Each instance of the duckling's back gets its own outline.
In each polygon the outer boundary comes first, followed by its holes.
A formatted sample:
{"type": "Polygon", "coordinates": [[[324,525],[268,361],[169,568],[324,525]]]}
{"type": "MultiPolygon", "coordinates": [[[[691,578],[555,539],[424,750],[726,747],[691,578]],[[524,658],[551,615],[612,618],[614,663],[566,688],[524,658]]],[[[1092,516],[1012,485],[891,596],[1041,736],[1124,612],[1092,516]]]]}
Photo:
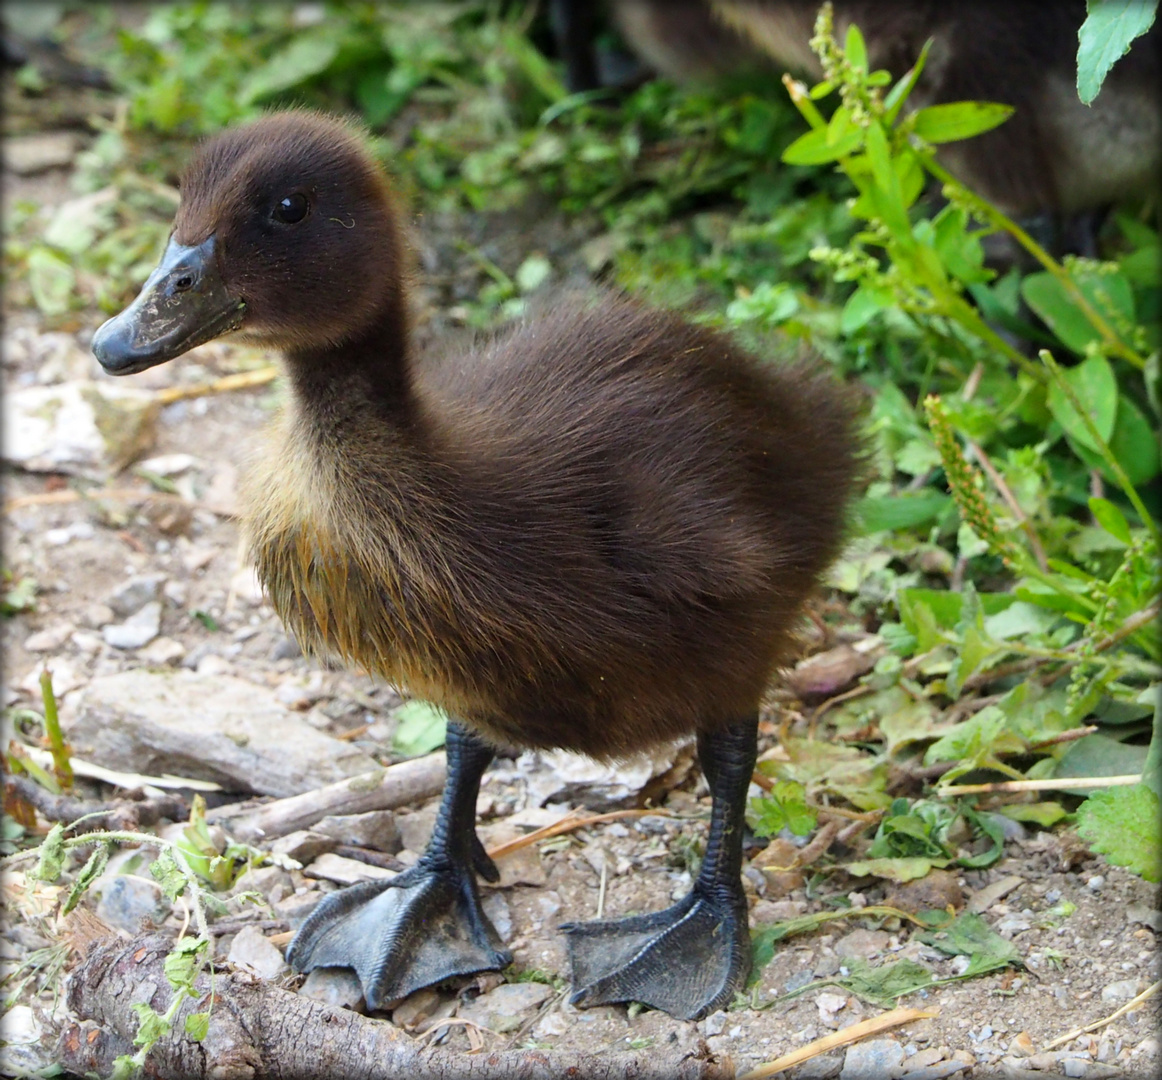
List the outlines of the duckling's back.
{"type": "Polygon", "coordinates": [[[356,451],[315,454],[331,504],[325,541],[311,540],[313,554],[258,555],[265,580],[284,581],[295,558],[305,567],[343,559],[342,598],[332,580],[307,604],[271,590],[281,613],[309,646],[338,606],[361,613],[341,634],[340,653],[444,706],[504,743],[571,748],[606,758],[752,713],[787,644],[799,606],[840,543],[845,510],[858,475],[858,441],[851,398],[837,383],[807,365],[763,365],[721,334],[611,296],[567,302],[467,353],[413,366],[414,418],[405,439],[385,421],[377,449],[365,429],[356,451]]]}

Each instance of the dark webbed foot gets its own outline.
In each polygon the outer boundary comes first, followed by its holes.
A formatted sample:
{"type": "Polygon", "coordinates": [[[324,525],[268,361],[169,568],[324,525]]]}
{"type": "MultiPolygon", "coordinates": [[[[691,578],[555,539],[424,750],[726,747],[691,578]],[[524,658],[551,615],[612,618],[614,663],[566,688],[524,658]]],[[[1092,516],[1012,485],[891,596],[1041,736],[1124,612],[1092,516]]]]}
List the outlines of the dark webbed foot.
{"type": "Polygon", "coordinates": [[[288,950],[287,959],[299,972],[327,966],[351,967],[358,973],[368,1005],[373,1009],[420,988],[455,976],[504,967],[512,961],[481,907],[474,870],[493,882],[500,876],[475,835],[475,803],[481,777],[493,751],[457,724],[448,724],[448,776],[444,798],[428,849],[417,865],[393,879],[356,884],[325,898],[301,927],[288,950]]]}
{"type": "Polygon", "coordinates": [[[711,830],[702,869],[689,895],[665,911],[617,920],[562,925],[568,936],[574,986],[573,1003],[583,1006],[637,1000],[663,1010],[680,1019],[696,1019],[728,1004],[743,986],[750,969],[750,945],[746,899],[740,883],[743,813],[746,793],[755,760],[756,721],[748,720],[716,733],[699,737],[699,755],[713,795],[711,830]]]}
{"type": "Polygon", "coordinates": [[[732,901],[700,896],[695,891],[665,911],[619,920],[567,925],[575,991],[570,1001],[583,1007],[606,1003],[637,1000],[662,1010],[679,1019],[695,1019],[728,1004],[744,982],[750,968],[750,946],[745,898],[740,908],[732,901]]]}

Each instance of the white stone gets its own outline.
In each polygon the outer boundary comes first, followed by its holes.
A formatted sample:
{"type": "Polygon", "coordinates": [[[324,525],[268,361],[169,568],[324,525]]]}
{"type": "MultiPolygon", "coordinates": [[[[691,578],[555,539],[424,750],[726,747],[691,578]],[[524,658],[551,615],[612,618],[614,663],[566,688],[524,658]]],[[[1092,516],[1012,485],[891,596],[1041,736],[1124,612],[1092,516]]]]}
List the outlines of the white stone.
{"type": "Polygon", "coordinates": [[[289,972],[289,968],[279,950],[266,938],[258,927],[251,925],[245,927],[235,935],[227,958],[229,962],[247,969],[264,979],[273,979],[289,972]]]}
{"type": "Polygon", "coordinates": [[[141,661],[148,664],[161,665],[174,665],[186,655],[186,648],[180,641],[167,637],[158,637],[140,650],[137,655],[141,661]]]}
{"type": "Polygon", "coordinates": [[[132,650],[141,648],[159,635],[162,608],[160,602],[152,600],[120,624],[109,624],[102,628],[102,635],[106,643],[113,647],[125,650],[132,650]]]}
{"type": "Polygon", "coordinates": [[[125,465],[153,442],[159,406],[155,395],[145,390],[88,380],[11,390],[3,396],[3,456],[7,461],[33,471],[60,472],[81,475],[101,475],[125,465]]]}
{"type": "Polygon", "coordinates": [[[58,649],[72,636],[74,628],[71,624],[62,623],[37,632],[29,636],[24,643],[24,648],[30,652],[52,652],[58,649]]]}

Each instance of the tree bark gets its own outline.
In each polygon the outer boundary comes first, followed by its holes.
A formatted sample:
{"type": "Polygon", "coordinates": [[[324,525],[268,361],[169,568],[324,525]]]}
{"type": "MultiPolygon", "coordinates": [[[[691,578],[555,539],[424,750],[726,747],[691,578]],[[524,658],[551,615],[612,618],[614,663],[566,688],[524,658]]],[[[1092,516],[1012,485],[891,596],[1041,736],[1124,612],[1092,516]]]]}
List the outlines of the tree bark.
{"type": "MultiPolygon", "coordinates": [[[[244,972],[216,973],[213,982],[215,996],[207,1038],[198,1043],[183,1034],[185,1016],[209,1008],[211,980],[205,973],[196,984],[202,998],[184,1002],[170,1033],[152,1048],[146,1075],[164,1080],[326,1080],[338,1076],[351,1080],[551,1080],[568,1076],[586,1080],[731,1080],[735,1073],[729,1061],[717,1061],[700,1038],[692,1046],[600,1055],[511,1050],[472,1054],[425,1048],[389,1023],[306,999],[244,972]]],[[[144,1001],[163,1014],[173,997],[162,967],[173,941],[163,935],[149,933],[130,940],[110,936],[94,942],[67,981],[67,1002],[72,1016],[58,1041],[58,1060],[63,1067],[79,1075],[94,1071],[107,1076],[113,1057],[129,1052],[138,1024],[132,1005],[144,1001]]]]}

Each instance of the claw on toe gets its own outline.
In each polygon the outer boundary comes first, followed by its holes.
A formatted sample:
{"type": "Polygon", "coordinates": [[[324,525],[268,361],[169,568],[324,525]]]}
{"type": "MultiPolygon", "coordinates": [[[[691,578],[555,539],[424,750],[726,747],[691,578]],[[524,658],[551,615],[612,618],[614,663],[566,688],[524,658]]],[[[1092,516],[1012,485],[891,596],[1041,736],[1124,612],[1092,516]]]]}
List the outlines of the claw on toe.
{"type": "Polygon", "coordinates": [[[696,1019],[728,1003],[745,981],[751,963],[745,906],[738,912],[733,904],[723,904],[692,894],[672,907],[658,913],[611,921],[562,925],[567,934],[575,989],[571,1002],[584,1007],[607,1003],[636,1000],[665,1011],[680,1019],[696,1019]]]}

